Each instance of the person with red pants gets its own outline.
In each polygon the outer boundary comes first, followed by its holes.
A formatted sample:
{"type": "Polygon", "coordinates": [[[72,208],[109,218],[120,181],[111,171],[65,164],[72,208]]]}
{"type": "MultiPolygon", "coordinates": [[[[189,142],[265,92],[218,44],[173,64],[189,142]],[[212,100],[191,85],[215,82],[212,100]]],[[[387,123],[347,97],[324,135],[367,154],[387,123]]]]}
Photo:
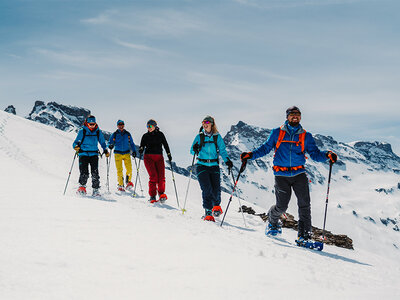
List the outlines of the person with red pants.
{"type": "Polygon", "coordinates": [[[165,167],[162,147],[163,145],[170,162],[172,158],[168,144],[164,135],[159,129],[155,120],[151,119],[147,123],[148,132],[143,135],[141,140],[139,152],[141,158],[144,151],[144,163],[149,175],[149,195],[150,197],[149,202],[154,203],[158,201],[164,203],[167,199],[165,192],[165,167]],[[159,196],[159,200],[156,200],[157,192],[159,196]]]}

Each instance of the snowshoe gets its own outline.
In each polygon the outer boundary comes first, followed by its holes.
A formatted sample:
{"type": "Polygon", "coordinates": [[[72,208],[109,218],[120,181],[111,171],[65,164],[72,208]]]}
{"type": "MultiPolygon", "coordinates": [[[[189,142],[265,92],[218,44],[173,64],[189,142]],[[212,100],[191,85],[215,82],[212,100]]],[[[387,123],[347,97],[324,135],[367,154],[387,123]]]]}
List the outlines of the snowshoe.
{"type": "Polygon", "coordinates": [[[132,190],[134,186],[132,182],[130,181],[129,181],[126,186],[126,190],[132,190]]]}
{"type": "Polygon", "coordinates": [[[205,211],[205,215],[202,217],[204,221],[210,221],[215,222],[215,219],[212,214],[212,210],[206,209],[205,211]]]}
{"type": "Polygon", "coordinates": [[[164,202],[168,199],[167,198],[166,194],[161,194],[159,199],[160,203],[166,203],[164,202]]]}
{"type": "Polygon", "coordinates": [[[219,217],[223,212],[221,208],[221,206],[214,206],[212,210],[212,213],[214,217],[219,217]]]}
{"type": "Polygon", "coordinates": [[[306,248],[311,249],[315,249],[319,251],[321,251],[323,248],[323,243],[319,242],[315,242],[310,239],[302,237],[298,237],[298,238],[295,242],[297,246],[306,248]]]}
{"type": "Polygon", "coordinates": [[[265,233],[268,236],[277,236],[278,234],[282,234],[282,228],[280,223],[274,224],[274,225],[268,222],[268,225],[266,226],[265,233]]]}
{"type": "Polygon", "coordinates": [[[94,188],[93,191],[92,196],[95,197],[101,197],[101,196],[100,192],[98,188],[94,188]]]}
{"type": "Polygon", "coordinates": [[[86,189],[86,187],[84,186],[80,186],[77,191],[77,195],[84,196],[87,194],[86,189]]]}
{"type": "Polygon", "coordinates": [[[155,196],[151,196],[149,200],[147,200],[151,203],[155,203],[158,202],[158,201],[155,196]]]}

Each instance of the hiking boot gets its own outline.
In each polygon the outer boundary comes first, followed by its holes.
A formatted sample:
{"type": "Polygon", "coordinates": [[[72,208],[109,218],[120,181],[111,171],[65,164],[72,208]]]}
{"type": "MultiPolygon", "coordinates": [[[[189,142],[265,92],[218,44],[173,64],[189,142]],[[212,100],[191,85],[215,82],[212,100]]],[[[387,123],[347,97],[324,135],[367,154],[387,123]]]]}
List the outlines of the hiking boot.
{"type": "Polygon", "coordinates": [[[278,224],[273,224],[268,221],[268,223],[265,230],[265,234],[268,236],[277,236],[277,235],[282,233],[282,229],[281,224],[277,223],[278,224]]]}
{"type": "Polygon", "coordinates": [[[205,215],[203,217],[204,221],[211,221],[215,222],[215,220],[212,214],[212,210],[208,209],[205,210],[205,215]]]}
{"type": "Polygon", "coordinates": [[[101,195],[99,189],[100,188],[94,188],[93,191],[92,196],[95,197],[100,197],[101,195]]]}
{"type": "Polygon", "coordinates": [[[133,185],[134,186],[132,182],[130,181],[129,181],[126,186],[126,189],[129,190],[133,189],[133,185]]]}
{"type": "Polygon", "coordinates": [[[120,185],[119,184],[117,190],[121,192],[125,192],[125,190],[124,186],[120,185]]]}
{"type": "Polygon", "coordinates": [[[157,202],[157,200],[155,196],[151,196],[149,200],[147,200],[151,203],[153,203],[157,202]]]}
{"type": "Polygon", "coordinates": [[[167,198],[166,194],[161,194],[159,199],[160,203],[166,203],[164,202],[168,199],[167,198]]]}
{"type": "Polygon", "coordinates": [[[77,194],[83,196],[87,194],[86,189],[86,187],[84,186],[80,186],[77,191],[77,194]]]}
{"type": "Polygon", "coordinates": [[[212,210],[212,213],[214,217],[219,217],[223,212],[221,208],[221,206],[214,206],[212,210]]]}

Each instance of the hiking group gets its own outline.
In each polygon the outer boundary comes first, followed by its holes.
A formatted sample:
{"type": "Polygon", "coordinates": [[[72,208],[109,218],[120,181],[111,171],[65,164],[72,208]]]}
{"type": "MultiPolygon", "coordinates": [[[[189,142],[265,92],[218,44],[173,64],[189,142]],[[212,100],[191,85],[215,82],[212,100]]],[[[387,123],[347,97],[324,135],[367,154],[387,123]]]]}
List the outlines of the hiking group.
{"type": "MultiPolygon", "coordinates": [[[[266,234],[274,236],[282,232],[280,221],[280,216],[286,212],[293,191],[297,198],[299,220],[298,227],[298,242],[303,243],[311,240],[311,211],[309,185],[305,165],[307,152],[314,161],[323,162],[329,161],[331,165],[337,161],[337,155],[331,151],[320,151],[317,146],[311,133],[305,131],[300,124],[301,118],[301,112],[298,107],[292,106],[286,110],[286,119],[283,125],[272,130],[266,142],[250,152],[243,152],[240,156],[242,163],[241,172],[245,169],[248,160],[254,160],[264,156],[274,150],[273,169],[275,180],[275,189],[276,203],[269,209],[266,234]]],[[[111,135],[107,145],[94,116],[89,115],[72,145],[79,157],[79,168],[80,172],[78,194],[86,195],[86,184],[89,177],[89,164],[91,168],[93,196],[99,195],[99,189],[100,185],[98,167],[99,143],[106,157],[110,157],[111,151],[114,150],[115,165],[117,170],[118,190],[122,192],[133,188],[131,155],[136,162],[136,148],[131,134],[124,129],[125,124],[123,120],[118,120],[117,125],[118,129],[111,135]],[[126,170],[125,186],[123,172],[123,162],[126,170]]],[[[224,141],[218,131],[215,119],[207,115],[202,121],[202,125],[191,146],[190,152],[193,156],[192,170],[195,159],[197,159],[196,169],[197,177],[202,192],[203,206],[205,213],[203,217],[204,221],[213,221],[223,213],[221,206],[221,186],[219,156],[221,157],[230,172],[233,168],[233,164],[228,155],[224,141]]],[[[143,134],[139,148],[139,167],[142,157],[149,176],[149,203],[159,202],[164,203],[167,199],[165,192],[165,167],[162,147],[164,147],[172,170],[172,158],[169,146],[164,134],[160,131],[155,120],[151,119],[147,123],[147,132],[143,134]]]]}

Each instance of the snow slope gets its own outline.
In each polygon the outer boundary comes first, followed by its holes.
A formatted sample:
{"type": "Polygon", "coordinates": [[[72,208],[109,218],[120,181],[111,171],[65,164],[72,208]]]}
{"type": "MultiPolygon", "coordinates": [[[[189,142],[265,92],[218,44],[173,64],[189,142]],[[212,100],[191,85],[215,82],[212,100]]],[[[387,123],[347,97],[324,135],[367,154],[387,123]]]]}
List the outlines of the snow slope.
{"type": "MultiPolygon", "coordinates": [[[[0,299],[133,299],[141,297],[145,299],[203,299],[207,297],[217,299],[263,299],[276,296],[292,299],[307,299],[323,295],[323,299],[374,299],[379,296],[395,298],[400,296],[400,276],[399,252],[385,248],[376,250],[355,237],[355,251],[326,246],[322,253],[292,246],[296,232],[285,230],[283,236],[288,243],[264,237],[264,225],[260,218],[246,215],[248,229],[244,226],[241,214],[237,213],[238,203],[236,199],[232,202],[224,228],[202,221],[201,193],[197,182],[192,181],[185,216],[177,208],[170,173],[167,173],[167,205],[149,205],[145,198],[133,198],[112,193],[99,200],[77,197],[74,193],[77,187],[78,169],[75,163],[66,197],[62,194],[73,156],[71,145],[75,134],[65,132],[6,113],[0,112],[0,233],[0,299]]],[[[175,174],[181,204],[182,204],[188,178],[175,174]]],[[[101,182],[104,190],[106,177],[104,157],[100,164],[101,182]]],[[[110,177],[112,190],[116,184],[115,170],[112,164],[110,177]]],[[[358,226],[349,231],[370,234],[367,227],[358,226]]],[[[141,167],[142,186],[146,189],[148,176],[141,167]]],[[[229,195],[223,194],[222,208],[226,207],[229,195]]],[[[372,239],[379,238],[374,231],[372,239]]],[[[259,211],[263,208],[252,206],[259,211]]]]}

